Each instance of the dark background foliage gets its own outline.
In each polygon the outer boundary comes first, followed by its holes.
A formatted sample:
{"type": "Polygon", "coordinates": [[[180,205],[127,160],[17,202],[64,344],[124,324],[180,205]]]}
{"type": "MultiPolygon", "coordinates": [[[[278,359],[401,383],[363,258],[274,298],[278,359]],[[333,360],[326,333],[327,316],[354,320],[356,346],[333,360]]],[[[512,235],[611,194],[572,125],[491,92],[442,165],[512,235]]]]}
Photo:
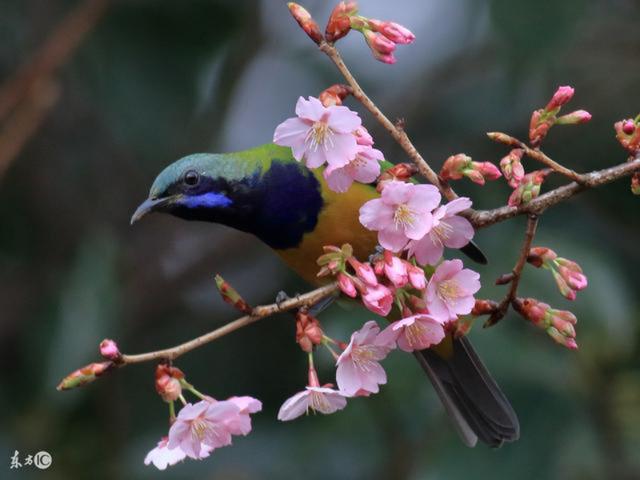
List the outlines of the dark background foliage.
{"type": "MultiPolygon", "coordinates": [[[[271,302],[278,290],[306,290],[268,250],[251,237],[220,227],[153,216],[132,228],[127,221],[158,171],[174,159],[195,151],[234,151],[269,141],[275,125],[291,114],[298,95],[313,95],[341,78],[290,18],[283,1],[123,0],[114,2],[71,59],[55,75],[60,95],[41,125],[0,177],[0,343],[1,381],[0,478],[158,478],[158,472],[141,464],[145,454],[166,430],[167,409],[153,391],[153,364],[129,367],[80,390],[58,394],[53,387],[67,372],[97,358],[97,345],[103,337],[116,338],[124,351],[139,352],[175,344],[223,324],[236,316],[216,295],[212,275],[219,271],[254,304],[271,302]],[[44,473],[32,467],[9,472],[9,458],[16,449],[25,454],[47,449],[53,456],[53,467],[44,473]]],[[[202,462],[187,462],[163,474],[163,478],[390,478],[399,479],[474,478],[567,479],[638,478],[640,430],[639,307],[637,274],[640,264],[637,199],[630,194],[627,180],[576,197],[544,215],[536,242],[580,262],[589,276],[590,286],[573,305],[558,295],[547,272],[527,268],[521,292],[578,314],[580,351],[570,353],[512,314],[492,330],[473,329],[472,338],[521,416],[522,440],[497,450],[463,448],[421,372],[407,355],[393,354],[386,364],[390,381],[379,396],[353,401],[345,411],[328,417],[311,416],[286,425],[274,420],[281,402],[304,384],[306,362],[294,343],[290,316],[266,320],[184,357],[178,363],[197,387],[216,397],[247,393],[263,399],[265,412],[255,417],[253,433],[202,462]]],[[[485,139],[484,132],[497,129],[525,137],[530,110],[543,105],[558,84],[572,84],[578,89],[573,105],[595,114],[588,126],[554,129],[545,147],[551,156],[581,172],[622,162],[626,156],[613,137],[612,123],[640,111],[640,6],[634,0],[507,1],[439,0],[361,1],[361,11],[368,16],[399,20],[417,33],[416,44],[400,49],[396,67],[374,62],[356,33],[339,42],[345,57],[368,92],[391,117],[403,117],[418,147],[436,168],[450,154],[464,151],[479,160],[498,160],[506,151],[485,139]]],[[[50,31],[80,0],[2,0],[0,7],[0,79],[7,79],[45,42],[50,31]]],[[[491,265],[479,269],[485,281],[481,296],[498,298],[504,287],[492,287],[492,279],[512,267],[523,230],[522,218],[479,232],[476,238],[491,258],[491,265]]],[[[483,209],[503,204],[510,190],[500,181],[482,188],[462,181],[458,189],[483,209]]],[[[369,316],[336,308],[323,316],[330,334],[345,338],[369,316]]],[[[405,160],[401,151],[359,106],[359,110],[389,160],[405,160]]],[[[323,22],[334,2],[309,1],[305,5],[323,22]]],[[[322,378],[332,378],[330,360],[320,361],[322,378]]],[[[2,146],[6,152],[17,137],[4,135],[2,146]]]]}

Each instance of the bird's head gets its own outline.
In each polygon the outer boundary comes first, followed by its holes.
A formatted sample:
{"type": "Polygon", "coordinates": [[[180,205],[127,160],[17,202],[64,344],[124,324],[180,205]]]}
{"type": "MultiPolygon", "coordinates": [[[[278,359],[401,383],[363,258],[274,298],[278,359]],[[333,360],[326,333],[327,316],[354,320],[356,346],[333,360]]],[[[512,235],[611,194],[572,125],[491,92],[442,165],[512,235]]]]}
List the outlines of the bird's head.
{"type": "Polygon", "coordinates": [[[151,212],[167,213],[188,220],[197,220],[224,223],[231,219],[238,221],[250,214],[251,208],[255,203],[255,197],[257,190],[254,185],[258,172],[247,172],[243,164],[227,154],[194,154],[182,158],[165,168],[157,177],[151,187],[148,199],[139,206],[131,218],[132,224],[151,212]]]}

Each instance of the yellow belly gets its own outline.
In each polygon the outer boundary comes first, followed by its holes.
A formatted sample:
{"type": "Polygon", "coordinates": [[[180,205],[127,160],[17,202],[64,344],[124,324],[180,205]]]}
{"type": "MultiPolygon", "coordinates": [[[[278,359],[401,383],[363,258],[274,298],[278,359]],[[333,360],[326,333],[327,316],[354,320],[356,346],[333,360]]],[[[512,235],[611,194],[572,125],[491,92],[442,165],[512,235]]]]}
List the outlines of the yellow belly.
{"type": "Polygon", "coordinates": [[[300,245],[294,248],[276,251],[289,267],[309,283],[314,284],[321,284],[327,279],[318,279],[316,275],[319,270],[316,260],[323,252],[323,246],[328,245],[340,246],[345,243],[351,244],[354,249],[354,255],[359,259],[365,261],[374,250],[377,243],[377,233],[366,229],[359,223],[359,209],[366,202],[378,196],[374,188],[369,185],[354,183],[347,193],[337,193],[329,190],[321,174],[315,174],[322,185],[322,194],[325,205],[318,218],[318,223],[313,231],[305,234],[300,245]]]}

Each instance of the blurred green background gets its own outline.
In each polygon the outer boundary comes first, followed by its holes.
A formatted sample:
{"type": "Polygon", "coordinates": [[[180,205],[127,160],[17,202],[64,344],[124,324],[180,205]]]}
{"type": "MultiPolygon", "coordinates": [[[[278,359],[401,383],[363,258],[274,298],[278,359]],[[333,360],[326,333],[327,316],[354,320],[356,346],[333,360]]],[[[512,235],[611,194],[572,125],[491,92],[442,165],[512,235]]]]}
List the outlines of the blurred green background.
{"type": "MultiPolygon", "coordinates": [[[[67,62],[33,85],[0,127],[0,421],[0,478],[23,478],[398,479],[563,479],[640,478],[640,392],[638,271],[640,267],[638,204],[626,180],[581,195],[545,214],[535,241],[581,263],[591,284],[573,305],[558,294],[548,273],[527,267],[520,292],[577,313],[580,350],[571,353],[513,314],[491,330],[473,329],[473,341],[521,417],[522,439],[498,450],[462,447],[423,374],[410,356],[394,353],[385,363],[390,380],[379,395],[350,402],[347,410],[327,417],[313,416],[283,425],[274,418],[281,402],[305,384],[305,359],[293,341],[293,324],[289,316],[266,320],[189,354],[176,363],[199,389],[219,398],[247,393],[263,400],[265,410],[254,419],[254,432],[201,462],[186,462],[161,474],[141,461],[167,429],[167,408],[153,391],[153,364],[128,367],[80,390],[58,393],[54,386],[68,372],[97,358],[97,344],[105,337],[115,338],[125,352],[140,352],[173,345],[221,325],[237,316],[217,296],[212,275],[219,272],[255,304],[272,302],[277,291],[301,292],[307,289],[268,250],[251,237],[225,228],[157,216],[130,227],[129,218],[160,168],[182,155],[200,151],[232,151],[268,142],[276,125],[291,114],[298,95],[314,95],[340,79],[333,67],[296,26],[282,1],[148,0],[92,1],[107,7],[67,62]],[[23,455],[47,449],[53,456],[53,466],[45,472],[29,467],[9,471],[10,457],[16,449],[23,455]]],[[[525,137],[530,111],[543,105],[558,85],[571,84],[578,90],[572,105],[594,113],[594,121],[584,126],[553,129],[544,149],[553,157],[581,172],[620,163],[626,158],[613,135],[612,123],[640,111],[640,4],[634,0],[507,1],[435,0],[362,1],[363,15],[400,21],[417,33],[415,45],[399,48],[397,66],[375,63],[359,35],[353,34],[338,43],[347,61],[367,91],[392,118],[403,117],[418,148],[436,168],[448,155],[464,151],[478,160],[498,161],[507,151],[487,140],[483,132],[496,129],[525,137]]],[[[82,0],[1,0],[0,5],[0,83],[8,82],[48,39],[51,32],[82,0]]],[[[500,298],[505,288],[491,286],[494,278],[512,267],[525,223],[521,217],[478,233],[476,238],[492,262],[479,270],[485,280],[481,297],[500,298]]],[[[504,204],[510,190],[500,181],[481,188],[464,181],[455,187],[484,209],[504,204]]],[[[330,335],[344,338],[370,316],[333,309],[321,317],[330,335]]],[[[402,152],[359,106],[353,103],[389,160],[403,161],[402,152]]],[[[334,2],[309,0],[304,4],[323,25],[334,2]]],[[[320,355],[320,378],[333,380],[330,358],[320,355]]]]}

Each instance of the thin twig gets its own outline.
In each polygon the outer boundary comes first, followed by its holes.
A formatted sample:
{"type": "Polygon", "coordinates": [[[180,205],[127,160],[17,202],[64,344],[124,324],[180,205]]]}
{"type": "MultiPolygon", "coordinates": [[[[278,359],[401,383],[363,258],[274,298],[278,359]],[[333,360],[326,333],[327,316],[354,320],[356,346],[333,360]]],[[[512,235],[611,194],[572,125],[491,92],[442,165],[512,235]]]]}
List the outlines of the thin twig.
{"type": "Polygon", "coordinates": [[[445,197],[450,200],[457,198],[456,194],[448,184],[441,182],[437,174],[424,159],[417,150],[407,135],[403,128],[397,126],[387,118],[371,99],[367,96],[346,65],[338,51],[333,45],[323,41],[319,46],[320,50],[330,58],[344,77],[353,90],[352,94],[376,119],[391,135],[403,149],[410,159],[414,162],[422,176],[426,178],[428,182],[436,186],[445,197]]]}
{"type": "Polygon", "coordinates": [[[538,222],[538,216],[531,213],[528,217],[524,240],[520,252],[518,259],[512,271],[512,277],[509,290],[494,312],[484,324],[484,328],[492,326],[499,322],[506,314],[510,305],[516,297],[519,284],[521,278],[522,272],[527,260],[535,234],[538,222]]]}
{"type": "Polygon", "coordinates": [[[174,360],[180,356],[259,320],[289,310],[314,304],[320,300],[336,292],[338,288],[335,282],[304,294],[296,296],[279,303],[256,307],[251,314],[237,319],[213,331],[171,348],[141,354],[127,355],[122,355],[121,360],[117,365],[121,367],[130,364],[161,360],[174,360]]]}
{"type": "Polygon", "coordinates": [[[489,132],[488,135],[491,139],[510,146],[514,146],[522,149],[527,156],[544,164],[556,172],[561,174],[578,183],[584,183],[585,181],[584,176],[560,164],[549,157],[538,148],[531,148],[525,143],[513,137],[500,132],[489,132]]]}
{"type": "Polygon", "coordinates": [[[572,197],[582,191],[612,182],[631,175],[635,172],[640,171],[640,155],[633,160],[602,170],[581,175],[584,183],[573,182],[550,191],[532,200],[528,203],[515,207],[505,206],[490,210],[481,210],[477,211],[469,210],[464,213],[477,230],[503,221],[518,215],[540,215],[548,208],[572,197]]]}

